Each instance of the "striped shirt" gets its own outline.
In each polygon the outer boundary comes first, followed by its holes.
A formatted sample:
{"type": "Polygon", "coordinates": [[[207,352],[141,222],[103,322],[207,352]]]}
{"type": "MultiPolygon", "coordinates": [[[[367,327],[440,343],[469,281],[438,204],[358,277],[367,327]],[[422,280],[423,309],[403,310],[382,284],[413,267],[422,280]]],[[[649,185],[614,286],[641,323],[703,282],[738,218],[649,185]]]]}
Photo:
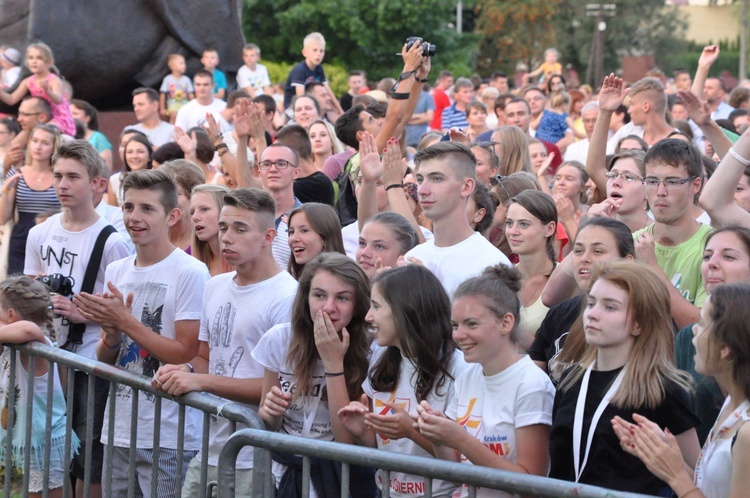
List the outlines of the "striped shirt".
{"type": "Polygon", "coordinates": [[[447,130],[453,128],[467,129],[469,125],[467,119],[466,111],[461,111],[456,108],[455,102],[454,104],[442,110],[442,129],[447,130]]]}
{"type": "MultiPolygon", "coordinates": [[[[60,209],[60,204],[55,192],[54,185],[43,191],[34,190],[30,188],[22,175],[19,179],[16,189],[15,201],[16,209],[20,212],[32,213],[37,214],[52,209],[60,209]]],[[[6,180],[21,171],[14,167],[6,174],[6,180]]]]}

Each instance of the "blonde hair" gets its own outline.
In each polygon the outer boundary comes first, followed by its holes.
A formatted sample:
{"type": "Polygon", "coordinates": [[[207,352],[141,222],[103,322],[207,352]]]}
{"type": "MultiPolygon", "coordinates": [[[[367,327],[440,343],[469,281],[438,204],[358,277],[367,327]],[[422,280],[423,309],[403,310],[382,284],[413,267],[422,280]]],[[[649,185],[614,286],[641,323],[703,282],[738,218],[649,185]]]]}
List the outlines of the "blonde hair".
{"type": "Polygon", "coordinates": [[[492,136],[493,141],[500,142],[502,149],[500,157],[500,171],[503,176],[507,176],[520,171],[524,171],[534,174],[531,164],[527,137],[519,127],[507,125],[496,129],[492,136]]]}
{"type": "MultiPolygon", "coordinates": [[[[52,154],[49,159],[50,165],[50,170],[52,167],[52,159],[55,155],[62,144],[62,136],[58,127],[52,124],[37,124],[30,133],[28,143],[31,144],[32,137],[39,131],[43,131],[52,135],[53,137],[53,147],[52,154]]],[[[29,146],[26,151],[25,158],[25,162],[27,165],[31,164],[32,159],[31,152],[31,147],[29,146]]]]}
{"type": "Polygon", "coordinates": [[[337,136],[335,130],[334,126],[330,123],[326,121],[321,119],[317,119],[309,125],[306,131],[309,137],[310,131],[314,125],[318,124],[322,124],[327,130],[331,140],[332,144],[332,154],[338,154],[344,151],[344,147],[342,143],[337,136]]]}
{"type": "Polygon", "coordinates": [[[45,60],[50,66],[54,66],[54,56],[51,48],[45,43],[40,41],[36,41],[28,46],[26,50],[26,55],[28,58],[29,51],[33,49],[37,50],[42,53],[45,60]]]}
{"type": "MultiPolygon", "coordinates": [[[[630,261],[615,261],[598,267],[591,282],[592,287],[598,280],[606,280],[628,293],[628,312],[633,323],[637,325],[639,332],[633,339],[633,343],[626,365],[625,378],[610,403],[621,409],[655,409],[665,398],[669,384],[674,384],[690,392],[691,388],[688,375],[677,369],[674,363],[674,337],[669,294],[664,284],[654,272],[646,267],[630,261]]],[[[574,366],[575,370],[562,381],[559,389],[568,390],[581,378],[585,369],[595,362],[597,355],[597,346],[586,345],[580,363],[574,366]]]]}
{"type": "MultiPolygon", "coordinates": [[[[207,241],[201,241],[193,231],[191,247],[191,254],[197,259],[205,263],[210,269],[210,264],[213,259],[221,256],[213,253],[207,241]]],[[[205,184],[200,184],[193,187],[190,197],[196,193],[201,192],[209,194],[215,201],[220,212],[224,204],[224,197],[231,190],[223,185],[205,184]]]]}
{"type": "Polygon", "coordinates": [[[306,47],[311,43],[316,42],[322,44],[324,49],[326,45],[325,39],[321,33],[317,32],[314,32],[309,34],[304,38],[303,42],[303,46],[306,47]]]}
{"type": "Polygon", "coordinates": [[[50,297],[49,291],[45,285],[26,276],[17,276],[8,278],[0,282],[0,306],[4,310],[13,309],[21,319],[30,321],[38,325],[54,342],[55,333],[52,310],[53,306],[50,297]]]}
{"type": "Polygon", "coordinates": [[[566,92],[562,91],[560,92],[553,92],[550,98],[550,104],[551,108],[556,109],[560,108],[564,106],[567,113],[567,111],[571,102],[571,96],[566,92]]]}

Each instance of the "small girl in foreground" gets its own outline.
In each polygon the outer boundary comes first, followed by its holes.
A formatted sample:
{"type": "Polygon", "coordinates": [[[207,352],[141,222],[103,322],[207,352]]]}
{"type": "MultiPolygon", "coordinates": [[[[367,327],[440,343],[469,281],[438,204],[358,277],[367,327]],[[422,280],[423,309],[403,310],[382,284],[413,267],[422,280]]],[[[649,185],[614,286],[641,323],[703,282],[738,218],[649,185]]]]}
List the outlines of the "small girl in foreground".
{"type": "MultiPolygon", "coordinates": [[[[485,269],[484,273],[461,284],[454,295],[451,317],[455,343],[463,351],[465,362],[473,364],[458,375],[454,385],[454,394],[444,414],[424,400],[417,408],[419,430],[433,445],[436,457],[531,475],[546,476],[549,464],[548,445],[554,395],[554,388],[549,378],[529,357],[518,353],[520,304],[517,294],[521,287],[522,274],[516,269],[499,265],[485,269]]],[[[479,489],[476,496],[508,497],[513,495],[503,492],[479,489]]],[[[462,497],[468,496],[468,489],[465,485],[460,492],[462,497]]]]}
{"type": "MultiPolygon", "coordinates": [[[[45,484],[43,467],[45,448],[45,431],[47,407],[47,383],[53,381],[53,400],[51,424],[50,455],[48,486],[50,497],[62,497],[62,487],[67,474],[67,467],[64,457],[65,452],[66,408],[57,368],[50,369],[47,361],[37,358],[34,363],[33,406],[31,414],[26,411],[29,393],[28,378],[29,356],[16,351],[15,376],[15,386],[9,386],[12,348],[4,348],[0,357],[0,405],[2,409],[2,430],[0,434],[0,461],[5,462],[6,441],[8,436],[9,422],[7,415],[10,396],[14,396],[15,416],[11,427],[13,452],[11,459],[14,466],[22,466],[25,452],[31,452],[30,469],[22,469],[29,472],[29,491],[31,496],[41,496],[45,484]],[[26,423],[32,423],[31,434],[31,448],[25,448],[26,423]]],[[[0,282],[0,342],[18,344],[34,341],[46,344],[52,343],[45,333],[53,334],[52,315],[52,305],[47,288],[41,283],[20,275],[0,282]]],[[[77,451],[80,441],[72,431],[70,444],[74,455],[77,451]]]]}

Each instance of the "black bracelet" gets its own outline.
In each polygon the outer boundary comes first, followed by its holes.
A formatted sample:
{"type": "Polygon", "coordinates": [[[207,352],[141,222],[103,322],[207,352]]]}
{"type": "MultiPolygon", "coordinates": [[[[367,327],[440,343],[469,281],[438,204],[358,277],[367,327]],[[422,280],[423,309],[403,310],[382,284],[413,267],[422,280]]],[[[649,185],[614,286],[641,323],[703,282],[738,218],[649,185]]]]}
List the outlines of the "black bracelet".
{"type": "Polygon", "coordinates": [[[227,144],[223,142],[221,142],[213,147],[213,151],[217,151],[222,148],[228,148],[227,144]]]}
{"type": "Polygon", "coordinates": [[[338,372],[334,373],[325,372],[325,376],[328,377],[335,377],[342,376],[346,373],[343,371],[342,372],[338,372]]]}
{"type": "Polygon", "coordinates": [[[403,188],[403,183],[396,183],[398,184],[394,184],[388,185],[385,189],[385,191],[396,188],[403,188]]]}
{"type": "Polygon", "coordinates": [[[428,81],[428,79],[426,78],[422,79],[418,78],[415,74],[415,81],[419,83],[427,83],[428,81]]]}
{"type": "Polygon", "coordinates": [[[405,100],[409,99],[410,95],[410,93],[405,93],[407,92],[401,93],[396,92],[391,90],[390,94],[391,98],[395,100],[405,100]]]}

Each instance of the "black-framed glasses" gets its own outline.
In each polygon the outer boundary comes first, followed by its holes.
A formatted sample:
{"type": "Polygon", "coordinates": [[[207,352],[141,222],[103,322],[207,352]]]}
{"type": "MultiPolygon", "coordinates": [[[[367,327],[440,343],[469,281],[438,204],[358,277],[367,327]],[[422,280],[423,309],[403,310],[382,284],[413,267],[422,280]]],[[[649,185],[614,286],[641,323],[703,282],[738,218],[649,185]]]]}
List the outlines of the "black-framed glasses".
{"type": "Polygon", "coordinates": [[[294,165],[290,162],[282,159],[279,159],[275,161],[266,160],[259,162],[258,167],[262,170],[268,170],[275,165],[278,170],[282,170],[294,165]]]}
{"type": "Polygon", "coordinates": [[[492,148],[494,151],[494,145],[498,145],[502,144],[500,142],[490,141],[479,141],[475,142],[471,142],[470,147],[475,147],[492,148]]]}
{"type": "Polygon", "coordinates": [[[662,180],[657,178],[651,177],[644,178],[642,182],[646,188],[653,189],[658,189],[659,184],[663,183],[666,189],[675,189],[687,183],[692,181],[698,177],[695,176],[691,176],[686,178],[675,178],[671,177],[662,180]]]}
{"type": "Polygon", "coordinates": [[[643,177],[639,175],[629,172],[610,172],[605,173],[605,177],[609,180],[616,180],[619,176],[623,181],[628,182],[643,181],[643,177]]]}
{"type": "Polygon", "coordinates": [[[510,200],[512,196],[511,195],[503,183],[508,177],[498,174],[490,179],[490,186],[499,186],[503,191],[507,197],[507,201],[506,202],[510,200]]]}

